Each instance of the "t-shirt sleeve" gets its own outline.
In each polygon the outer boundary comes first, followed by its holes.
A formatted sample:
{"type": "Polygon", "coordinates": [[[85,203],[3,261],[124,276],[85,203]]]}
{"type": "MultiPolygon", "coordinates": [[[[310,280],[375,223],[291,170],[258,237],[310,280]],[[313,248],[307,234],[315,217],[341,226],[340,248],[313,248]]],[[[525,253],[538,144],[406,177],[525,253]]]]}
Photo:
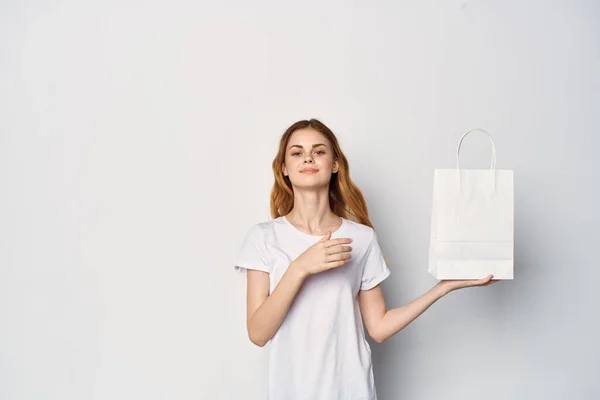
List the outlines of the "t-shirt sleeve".
{"type": "Polygon", "coordinates": [[[249,229],[243,240],[241,248],[238,253],[237,259],[234,266],[235,271],[246,276],[248,268],[249,269],[264,271],[269,273],[271,272],[266,255],[266,246],[263,232],[260,226],[256,224],[249,229]]]}
{"type": "Polygon", "coordinates": [[[366,253],[361,285],[361,290],[367,290],[374,287],[388,277],[391,272],[387,265],[378,242],[376,233],[373,230],[373,236],[366,253]]]}

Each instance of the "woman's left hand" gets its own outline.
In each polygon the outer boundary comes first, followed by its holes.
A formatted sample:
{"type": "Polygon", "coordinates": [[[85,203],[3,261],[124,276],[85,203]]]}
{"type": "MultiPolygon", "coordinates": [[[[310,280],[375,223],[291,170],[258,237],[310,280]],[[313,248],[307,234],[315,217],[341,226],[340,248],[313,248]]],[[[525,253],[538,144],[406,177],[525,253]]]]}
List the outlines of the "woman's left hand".
{"type": "Polygon", "coordinates": [[[468,287],[477,286],[488,286],[493,284],[499,282],[499,280],[492,280],[493,275],[491,274],[484,278],[477,280],[442,280],[437,284],[441,287],[448,293],[454,290],[468,287]]]}

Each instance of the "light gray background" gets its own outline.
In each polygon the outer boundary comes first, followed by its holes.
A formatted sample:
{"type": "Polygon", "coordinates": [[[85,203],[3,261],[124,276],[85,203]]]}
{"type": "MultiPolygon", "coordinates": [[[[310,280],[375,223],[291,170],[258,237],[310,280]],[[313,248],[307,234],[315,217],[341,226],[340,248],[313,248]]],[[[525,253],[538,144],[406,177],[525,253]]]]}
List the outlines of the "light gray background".
{"type": "MultiPolygon", "coordinates": [[[[266,399],[268,347],[258,348],[247,339],[245,324],[245,281],[232,270],[243,236],[252,224],[269,219],[269,193],[273,181],[271,165],[282,131],[298,119],[318,117],[335,131],[350,162],[352,178],[362,190],[393,274],[383,283],[388,308],[399,307],[424,293],[437,282],[426,272],[433,169],[454,167],[456,143],[464,131],[477,126],[492,132],[498,151],[497,167],[515,170],[515,280],[449,294],[385,344],[372,343],[379,400],[484,399],[600,399],[600,324],[598,318],[599,181],[600,6],[594,1],[489,1],[320,2],[74,1],[3,1],[0,12],[0,398],[8,400],[233,399],[266,399]]],[[[463,166],[487,169],[491,150],[486,135],[474,133],[464,141],[463,166]]]]}

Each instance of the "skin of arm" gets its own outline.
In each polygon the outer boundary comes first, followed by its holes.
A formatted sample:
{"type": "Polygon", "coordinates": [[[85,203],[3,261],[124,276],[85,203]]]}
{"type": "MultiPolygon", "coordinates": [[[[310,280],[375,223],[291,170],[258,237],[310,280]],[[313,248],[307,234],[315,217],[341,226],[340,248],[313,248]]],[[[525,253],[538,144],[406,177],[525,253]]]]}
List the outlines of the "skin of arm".
{"type": "Polygon", "coordinates": [[[292,262],[271,294],[269,295],[270,280],[267,272],[255,270],[247,270],[247,327],[249,339],[259,347],[263,347],[276,333],[283,321],[293,300],[307,276],[297,268],[295,268],[292,262]]]}
{"type": "Polygon", "coordinates": [[[380,284],[368,290],[361,290],[359,293],[359,304],[369,335],[380,344],[407,326],[439,299],[450,291],[442,285],[438,283],[424,294],[411,302],[398,308],[387,310],[382,289],[380,284]]]}

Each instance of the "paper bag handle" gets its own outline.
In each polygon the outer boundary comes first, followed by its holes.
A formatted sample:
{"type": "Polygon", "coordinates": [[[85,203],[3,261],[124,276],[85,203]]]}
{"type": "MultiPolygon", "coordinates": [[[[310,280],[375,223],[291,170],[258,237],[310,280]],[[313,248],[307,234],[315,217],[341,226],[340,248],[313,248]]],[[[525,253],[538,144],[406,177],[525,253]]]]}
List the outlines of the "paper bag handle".
{"type": "Polygon", "coordinates": [[[482,129],[478,128],[469,131],[464,134],[461,138],[459,142],[457,147],[456,160],[457,164],[456,169],[460,169],[459,155],[462,142],[467,135],[472,132],[476,131],[480,131],[486,133],[488,136],[492,145],[492,161],[490,169],[495,169],[496,159],[496,153],[495,144],[490,133],[482,129]]]}

